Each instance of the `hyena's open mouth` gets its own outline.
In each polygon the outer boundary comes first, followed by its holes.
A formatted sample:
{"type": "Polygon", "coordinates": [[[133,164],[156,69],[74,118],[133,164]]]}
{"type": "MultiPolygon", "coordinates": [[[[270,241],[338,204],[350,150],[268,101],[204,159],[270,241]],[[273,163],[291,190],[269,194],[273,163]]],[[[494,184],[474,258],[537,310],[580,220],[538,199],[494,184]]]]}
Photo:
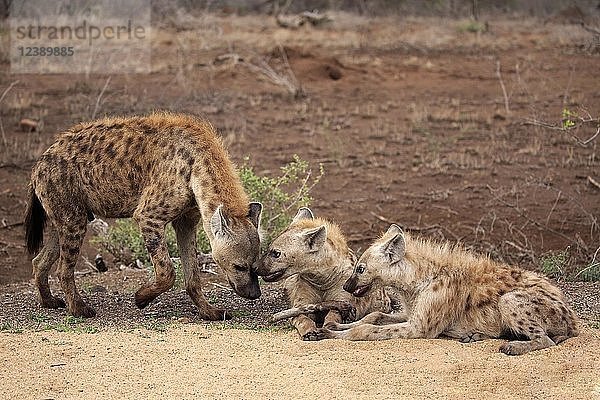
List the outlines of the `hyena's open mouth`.
{"type": "Polygon", "coordinates": [[[271,274],[261,276],[265,282],[274,282],[278,280],[284,275],[285,271],[285,269],[281,269],[283,270],[280,270],[271,274]]]}
{"type": "Polygon", "coordinates": [[[357,297],[361,297],[367,294],[371,288],[371,285],[363,285],[365,286],[360,286],[358,287],[352,292],[353,296],[357,297]]]}

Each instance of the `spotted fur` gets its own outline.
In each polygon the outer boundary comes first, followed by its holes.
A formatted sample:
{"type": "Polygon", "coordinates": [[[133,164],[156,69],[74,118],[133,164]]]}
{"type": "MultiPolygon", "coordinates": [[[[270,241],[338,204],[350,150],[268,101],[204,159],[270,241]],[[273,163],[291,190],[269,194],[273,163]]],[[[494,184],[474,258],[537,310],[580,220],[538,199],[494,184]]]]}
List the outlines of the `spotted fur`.
{"type": "Polygon", "coordinates": [[[224,271],[234,290],[244,297],[255,298],[260,295],[257,276],[251,268],[259,254],[259,237],[257,231],[261,210],[260,203],[250,203],[228,154],[209,122],[187,115],[158,112],[145,116],[106,118],[76,125],[62,134],[33,167],[31,178],[30,195],[25,224],[28,250],[32,253],[40,252],[33,260],[33,270],[43,306],[52,308],[65,307],[65,302],[51,294],[48,284],[48,274],[52,265],[59,260],[58,273],[69,313],[76,316],[91,317],[96,312],[83,301],[75,286],[74,271],[86,230],[86,222],[95,215],[112,218],[133,217],[138,224],[155,269],[155,280],[139,289],[135,295],[136,306],[143,308],[174,284],[175,274],[167,249],[164,236],[165,225],[172,221],[181,255],[187,291],[198,308],[202,317],[211,320],[227,317],[225,312],[210,305],[201,294],[196,259],[196,227],[200,219],[211,244],[214,259],[224,271]],[[46,242],[41,249],[44,227],[47,223],[49,227],[46,242]]]}
{"type": "Polygon", "coordinates": [[[320,338],[339,338],[351,340],[381,340],[395,338],[434,338],[445,336],[468,342],[491,338],[507,337],[511,339],[499,349],[506,354],[517,355],[555,345],[578,334],[577,317],[567,304],[561,291],[545,278],[536,273],[493,261],[488,258],[468,252],[459,247],[412,237],[393,224],[384,235],[365,251],[358,262],[346,288],[353,293],[367,293],[375,288],[388,285],[396,288],[405,296],[408,318],[407,322],[375,327],[367,321],[360,321],[342,331],[322,330],[319,334],[320,338]]]}
{"type": "MultiPolygon", "coordinates": [[[[319,218],[315,218],[309,208],[301,208],[290,225],[270,246],[257,271],[265,281],[274,281],[285,280],[284,287],[291,306],[302,309],[310,305],[341,301],[350,302],[356,309],[356,316],[360,318],[371,312],[378,311],[387,313],[391,312],[391,301],[387,292],[382,288],[371,292],[367,297],[355,298],[343,290],[343,282],[352,274],[353,255],[340,228],[332,222],[319,218]]],[[[291,321],[303,340],[313,340],[318,326],[324,325],[335,330],[342,321],[341,313],[335,309],[326,312],[295,316],[291,321]]],[[[397,319],[402,317],[398,315],[393,316],[397,319]]]]}

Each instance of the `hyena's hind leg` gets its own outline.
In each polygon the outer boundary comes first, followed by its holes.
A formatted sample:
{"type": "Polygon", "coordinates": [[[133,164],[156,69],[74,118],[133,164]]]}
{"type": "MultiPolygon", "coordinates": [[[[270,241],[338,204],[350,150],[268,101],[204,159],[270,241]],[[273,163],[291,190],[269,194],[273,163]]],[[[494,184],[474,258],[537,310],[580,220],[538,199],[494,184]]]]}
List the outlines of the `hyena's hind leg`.
{"type": "Polygon", "coordinates": [[[198,210],[193,210],[172,221],[172,224],[176,233],[178,247],[180,252],[184,275],[186,290],[194,303],[199,308],[200,317],[206,320],[218,320],[229,319],[230,315],[224,310],[215,307],[208,303],[202,292],[197,259],[196,232],[198,223],[200,220],[200,214],[198,210]]]}
{"type": "Polygon", "coordinates": [[[72,215],[60,221],[68,221],[68,224],[56,224],[58,232],[58,239],[60,251],[58,272],[61,286],[65,296],[68,312],[72,315],[78,317],[93,317],[97,314],[94,309],[86,304],[81,297],[76,287],[75,282],[74,273],[86,231],[87,217],[87,213],[71,209],[72,215]]]}
{"type": "Polygon", "coordinates": [[[35,282],[39,292],[41,306],[45,308],[62,308],[66,307],[66,303],[61,299],[52,295],[48,282],[49,273],[53,265],[59,258],[60,252],[57,232],[55,231],[54,227],[49,227],[47,237],[43,247],[36,257],[32,260],[33,268],[33,274],[35,282]]]}
{"type": "Polygon", "coordinates": [[[503,328],[512,335],[522,338],[526,338],[529,340],[512,340],[500,346],[500,351],[508,355],[521,355],[531,351],[543,349],[557,344],[548,334],[548,322],[545,316],[552,311],[556,312],[550,304],[537,298],[533,298],[532,294],[522,291],[514,291],[503,295],[499,301],[499,310],[501,315],[503,328]]]}

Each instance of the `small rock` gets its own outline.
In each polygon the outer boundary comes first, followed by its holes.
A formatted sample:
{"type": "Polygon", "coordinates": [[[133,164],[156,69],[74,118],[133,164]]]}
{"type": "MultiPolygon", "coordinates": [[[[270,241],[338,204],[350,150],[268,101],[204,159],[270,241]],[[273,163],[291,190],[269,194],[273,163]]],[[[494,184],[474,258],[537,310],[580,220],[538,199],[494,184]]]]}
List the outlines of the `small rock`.
{"type": "Polygon", "coordinates": [[[20,127],[22,131],[27,132],[34,132],[37,130],[38,126],[38,122],[31,119],[26,118],[22,118],[20,122],[20,127]]]}

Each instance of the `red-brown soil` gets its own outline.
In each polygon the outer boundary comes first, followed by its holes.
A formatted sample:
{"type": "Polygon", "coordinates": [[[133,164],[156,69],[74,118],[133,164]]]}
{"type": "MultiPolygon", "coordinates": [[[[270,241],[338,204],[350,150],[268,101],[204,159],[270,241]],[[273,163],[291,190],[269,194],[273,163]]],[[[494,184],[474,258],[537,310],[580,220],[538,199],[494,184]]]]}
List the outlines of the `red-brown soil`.
{"type": "MultiPolygon", "coordinates": [[[[15,379],[1,382],[0,393],[26,397],[128,397],[130,389],[149,398],[168,394],[240,397],[254,386],[263,397],[293,396],[285,387],[306,387],[305,397],[327,394],[322,388],[336,388],[342,398],[357,393],[361,398],[409,397],[413,389],[422,397],[492,396],[497,397],[598,398],[598,284],[561,283],[571,303],[589,326],[583,336],[558,347],[511,361],[495,352],[497,340],[468,346],[446,341],[400,341],[362,344],[340,343],[301,344],[290,332],[204,331],[202,327],[176,328],[164,335],[126,332],[155,318],[167,324],[172,318],[199,323],[184,292],[168,292],[144,313],[133,308],[131,292],[146,278],[145,272],[117,272],[114,264],[107,275],[91,274],[77,279],[85,295],[99,311],[98,320],[84,323],[102,331],[100,335],[31,332],[41,329],[61,330],[52,321],[63,321],[64,311],[40,310],[30,281],[31,263],[24,250],[22,222],[30,167],[61,131],[92,116],[145,113],[159,108],[207,116],[219,130],[238,164],[247,156],[259,174],[273,174],[296,153],[316,168],[322,162],[326,174],[313,193],[312,210],[339,223],[358,252],[392,222],[427,236],[462,242],[465,246],[526,268],[541,269],[543,255],[567,250],[571,258],[558,274],[564,277],[589,265],[600,242],[600,189],[591,182],[600,181],[599,138],[582,147],[570,134],[585,140],[597,130],[591,123],[569,133],[530,124],[530,120],[560,126],[563,108],[598,119],[600,112],[599,54],[597,39],[579,26],[548,23],[532,19],[490,20],[488,32],[473,33],[464,28],[466,21],[436,19],[364,18],[340,13],[333,24],[319,29],[282,30],[268,17],[205,16],[191,21],[192,30],[158,26],[154,31],[152,74],[102,76],[103,75],[12,75],[5,60],[0,65],[0,93],[6,92],[0,107],[0,287],[3,331],[27,331],[21,335],[1,333],[2,361],[15,379]],[[260,59],[301,86],[298,97],[245,64],[260,59]],[[171,379],[176,376],[191,383],[197,377],[196,360],[211,360],[200,368],[211,377],[202,390],[171,379]],[[245,387],[234,386],[225,359],[235,356],[245,387]],[[18,126],[22,117],[40,121],[38,132],[25,132],[18,126]],[[91,356],[114,363],[87,363],[91,356]],[[195,343],[185,350],[175,344],[182,341],[195,343]],[[249,347],[231,352],[235,342],[249,347]],[[164,377],[147,369],[164,368],[164,377]],[[271,354],[258,360],[256,354],[271,354]]],[[[230,308],[244,310],[235,317],[245,323],[282,307],[281,291],[266,286],[264,301],[251,306],[233,299],[230,308]]],[[[98,250],[87,244],[83,254],[92,259],[98,250]]],[[[216,295],[214,301],[227,303],[227,297],[216,295]]]]}

